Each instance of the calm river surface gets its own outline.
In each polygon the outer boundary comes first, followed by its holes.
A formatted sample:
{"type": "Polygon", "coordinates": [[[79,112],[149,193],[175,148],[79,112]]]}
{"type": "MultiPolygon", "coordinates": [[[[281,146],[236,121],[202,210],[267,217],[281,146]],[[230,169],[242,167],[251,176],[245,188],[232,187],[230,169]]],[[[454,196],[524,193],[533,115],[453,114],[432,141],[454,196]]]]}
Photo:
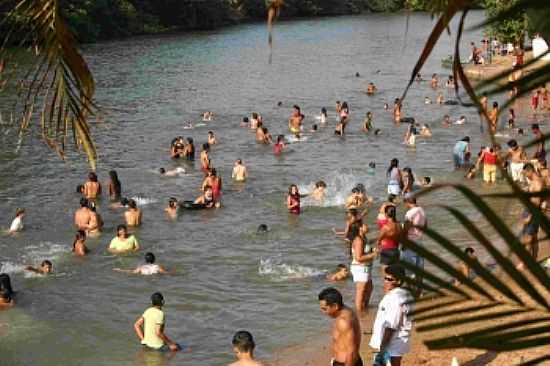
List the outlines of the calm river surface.
{"type": "MultiPolygon", "coordinates": [[[[355,183],[364,183],[378,205],[386,194],[385,170],[391,158],[399,157],[402,167],[411,166],[417,177],[431,175],[436,182],[458,180],[464,173],[452,171],[451,152],[454,142],[466,135],[473,136],[473,151],[482,144],[476,112],[461,107],[424,105],[424,96],[435,97],[427,82],[413,85],[404,106],[404,113],[433,126],[434,138],[419,141],[415,151],[400,145],[405,127],[394,128],[389,114],[382,105],[400,95],[433,22],[427,14],[412,14],[407,36],[405,15],[375,15],[280,22],[276,25],[273,64],[269,66],[265,24],[249,24],[208,32],[138,38],[86,46],[83,50],[97,79],[97,99],[108,111],[104,122],[93,127],[100,154],[98,173],[103,183],[109,170],[117,169],[126,196],[139,197],[144,213],[143,225],[135,232],[144,249],[138,256],[111,257],[105,250],[123,213],[109,208],[105,197],[98,206],[107,226],[99,239],[87,239],[92,254],[83,259],[74,258],[70,251],[74,233],[71,219],[80,199],[73,190],[85,180],[88,168],[83,159],[62,163],[35,139],[26,139],[18,157],[5,149],[0,153],[0,224],[6,229],[17,206],[27,208],[26,229],[20,236],[0,236],[0,272],[10,273],[17,293],[17,307],[0,313],[0,365],[162,365],[167,361],[155,353],[143,353],[132,328],[133,323],[149,305],[150,294],[161,290],[166,300],[167,332],[173,339],[192,346],[194,352],[177,354],[168,364],[213,366],[227,364],[232,358],[230,342],[234,331],[248,328],[256,337],[260,357],[267,358],[286,346],[303,342],[327,328],[328,320],[318,311],[317,294],[326,284],[322,273],[347,260],[347,249],[333,235],[330,228],[343,225],[343,199],[355,183]],[[189,173],[178,178],[160,178],[157,168],[181,166],[168,158],[169,141],[176,135],[195,138],[197,148],[211,128],[221,141],[210,154],[225,183],[222,209],[205,212],[185,212],[173,222],[162,211],[169,196],[191,199],[197,197],[202,175],[197,166],[182,165],[189,173]],[[259,111],[273,135],[287,132],[286,121],[295,102],[304,109],[308,130],[322,106],[329,109],[329,126],[302,142],[290,145],[290,152],[276,158],[269,147],[257,145],[251,132],[238,126],[243,116],[259,111]],[[289,217],[284,206],[285,191],[294,182],[305,192],[320,178],[330,185],[327,207],[306,207],[301,217],[289,217]],[[164,276],[140,277],[114,272],[113,267],[132,268],[141,262],[144,251],[154,251],[158,262],[176,273],[164,276]],[[353,118],[344,140],[333,136],[335,100],[348,101],[353,118]],[[37,264],[45,258],[54,261],[55,274],[46,278],[24,274],[22,265],[37,264]],[[231,183],[232,163],[242,157],[252,176],[244,186],[231,183]],[[375,125],[383,131],[380,137],[365,136],[359,131],[364,114],[373,110],[375,125]],[[217,117],[206,127],[184,129],[184,121],[198,122],[201,112],[212,109],[217,117]],[[454,120],[464,113],[471,123],[447,129],[440,127],[441,117],[448,112],[454,120]],[[377,96],[367,97],[362,91],[371,79],[381,89],[377,96]],[[263,222],[272,228],[268,235],[257,236],[254,230],[263,222]],[[368,161],[377,161],[376,174],[368,175],[368,161]]],[[[427,208],[430,224],[465,245],[471,241],[447,214],[436,208],[427,208]]],[[[463,208],[472,219],[480,218],[459,196],[447,190],[421,200],[424,206],[443,202],[463,208]]],[[[445,34],[422,74],[446,73],[439,61],[450,53],[451,41],[445,34]]],[[[352,304],[352,281],[337,285],[352,304]]],[[[375,277],[375,302],[380,298],[380,278],[375,277]]],[[[368,223],[374,228],[374,211],[369,214],[368,223]]],[[[464,37],[479,42],[480,34],[464,37]]],[[[482,190],[480,181],[467,183],[482,190]]],[[[483,14],[475,12],[471,18],[480,20],[483,14]]]]}

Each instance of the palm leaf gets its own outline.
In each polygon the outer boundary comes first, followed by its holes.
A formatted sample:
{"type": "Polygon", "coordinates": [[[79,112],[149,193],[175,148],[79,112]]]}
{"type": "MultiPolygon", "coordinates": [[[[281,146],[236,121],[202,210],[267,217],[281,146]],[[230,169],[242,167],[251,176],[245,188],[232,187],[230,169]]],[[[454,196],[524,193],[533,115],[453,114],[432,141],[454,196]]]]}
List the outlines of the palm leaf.
{"type": "MultiPolygon", "coordinates": [[[[95,170],[97,155],[96,149],[88,124],[88,117],[94,114],[96,107],[92,101],[95,90],[95,85],[91,72],[76,46],[77,42],[60,15],[59,0],[20,0],[4,20],[14,24],[10,32],[23,28],[28,31],[20,46],[30,45],[36,52],[36,68],[30,68],[23,80],[29,85],[28,90],[21,97],[23,102],[19,109],[22,116],[19,123],[19,135],[28,129],[35,113],[38,109],[41,133],[46,144],[64,158],[69,132],[76,148],[82,147],[93,170],[95,170]]],[[[0,59],[10,58],[10,51],[6,48],[10,38],[9,32],[0,51],[0,59]]]]}

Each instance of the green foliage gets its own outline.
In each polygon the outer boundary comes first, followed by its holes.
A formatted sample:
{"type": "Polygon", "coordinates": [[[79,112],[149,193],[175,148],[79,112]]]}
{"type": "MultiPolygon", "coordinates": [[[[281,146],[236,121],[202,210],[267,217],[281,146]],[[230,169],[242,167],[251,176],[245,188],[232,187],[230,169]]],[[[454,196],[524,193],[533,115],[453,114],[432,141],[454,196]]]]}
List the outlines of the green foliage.
{"type": "MultiPolygon", "coordinates": [[[[523,39],[526,33],[528,25],[525,11],[519,11],[514,14],[514,17],[502,20],[497,23],[492,24],[486,29],[489,36],[497,38],[500,41],[506,43],[510,42],[513,43],[519,43],[523,44],[523,39]]],[[[485,0],[486,11],[489,17],[493,17],[499,13],[508,9],[518,3],[520,0],[485,0]]]]}

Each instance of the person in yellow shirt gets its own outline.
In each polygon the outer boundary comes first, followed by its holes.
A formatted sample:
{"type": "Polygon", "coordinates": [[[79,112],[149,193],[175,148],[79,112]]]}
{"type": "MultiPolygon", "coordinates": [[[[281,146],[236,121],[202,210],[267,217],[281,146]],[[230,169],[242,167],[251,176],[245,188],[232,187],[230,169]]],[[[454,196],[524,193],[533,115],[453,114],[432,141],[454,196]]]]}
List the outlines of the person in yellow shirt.
{"type": "Polygon", "coordinates": [[[129,252],[134,252],[139,250],[139,244],[136,238],[132,235],[128,235],[128,231],[126,225],[117,225],[117,236],[111,240],[108,250],[110,253],[117,254],[129,252]]]}
{"type": "Polygon", "coordinates": [[[170,339],[164,332],[165,322],[165,317],[162,308],[164,304],[164,299],[161,293],[155,292],[151,297],[152,306],[146,310],[140,318],[134,323],[134,329],[143,346],[160,351],[167,351],[176,352],[182,349],[181,347],[170,339]]]}

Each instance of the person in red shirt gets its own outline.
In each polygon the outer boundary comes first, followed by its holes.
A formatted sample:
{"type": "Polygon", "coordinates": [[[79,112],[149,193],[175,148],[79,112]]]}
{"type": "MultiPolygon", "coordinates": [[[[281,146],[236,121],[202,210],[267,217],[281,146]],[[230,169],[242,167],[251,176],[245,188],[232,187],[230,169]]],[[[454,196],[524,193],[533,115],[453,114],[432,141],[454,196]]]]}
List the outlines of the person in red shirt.
{"type": "Polygon", "coordinates": [[[496,183],[496,177],[498,156],[495,151],[494,147],[487,147],[479,157],[476,165],[483,162],[483,178],[484,182],[489,183],[496,183]]]}

